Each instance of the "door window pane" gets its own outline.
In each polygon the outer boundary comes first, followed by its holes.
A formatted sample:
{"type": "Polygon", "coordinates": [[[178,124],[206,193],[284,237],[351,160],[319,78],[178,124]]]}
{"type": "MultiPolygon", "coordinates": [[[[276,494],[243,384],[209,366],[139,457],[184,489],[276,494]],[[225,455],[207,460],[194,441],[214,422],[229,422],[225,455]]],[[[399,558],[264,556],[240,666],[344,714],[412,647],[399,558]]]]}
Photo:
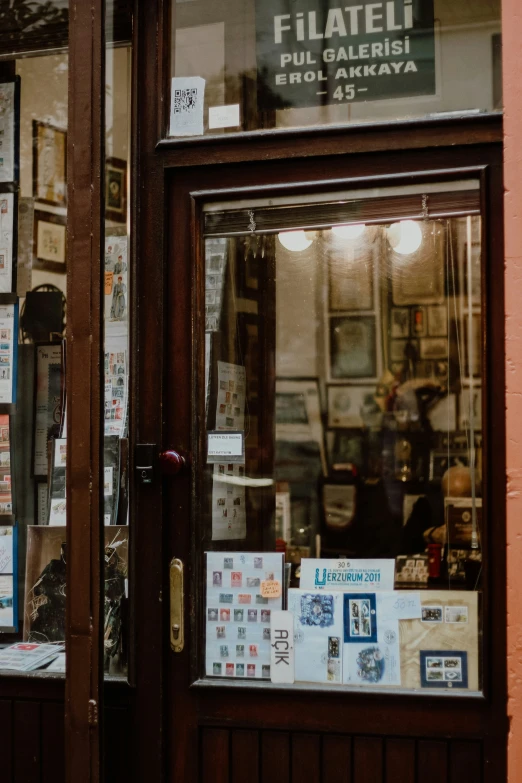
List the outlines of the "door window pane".
{"type": "Polygon", "coordinates": [[[481,308],[481,221],[478,182],[467,182],[358,194],[341,194],[301,203],[269,201],[252,205],[208,205],[205,214],[205,387],[200,402],[208,430],[200,443],[200,481],[194,502],[201,533],[201,554],[206,581],[204,674],[211,677],[279,679],[282,645],[271,647],[287,633],[294,639],[295,682],[368,687],[380,686],[426,692],[436,689],[482,689],[480,665],[483,512],[482,429],[483,316],[481,308]]]}
{"type": "Polygon", "coordinates": [[[365,0],[341,8],[329,0],[307,0],[294,9],[283,0],[228,0],[217,5],[209,0],[172,0],[171,66],[172,88],[168,135],[178,137],[246,131],[441,116],[449,112],[490,112],[502,109],[501,74],[500,0],[477,0],[472,4],[459,0],[395,0],[375,3],[365,0]]]}

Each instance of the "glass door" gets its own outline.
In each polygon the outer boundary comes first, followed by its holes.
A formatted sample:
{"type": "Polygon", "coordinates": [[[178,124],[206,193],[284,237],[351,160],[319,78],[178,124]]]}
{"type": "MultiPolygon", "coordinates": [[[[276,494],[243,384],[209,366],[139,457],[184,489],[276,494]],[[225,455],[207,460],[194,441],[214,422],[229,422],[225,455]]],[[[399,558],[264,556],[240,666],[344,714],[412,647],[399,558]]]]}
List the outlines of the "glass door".
{"type": "Polygon", "coordinates": [[[483,372],[484,320],[481,267],[483,241],[479,180],[470,180],[232,203],[205,201],[202,216],[204,277],[197,295],[199,361],[194,439],[197,449],[192,518],[196,544],[196,578],[200,592],[196,634],[201,641],[193,669],[196,680],[307,688],[403,691],[419,694],[482,692],[482,664],[484,525],[483,501],[487,488],[483,443],[483,372]]]}

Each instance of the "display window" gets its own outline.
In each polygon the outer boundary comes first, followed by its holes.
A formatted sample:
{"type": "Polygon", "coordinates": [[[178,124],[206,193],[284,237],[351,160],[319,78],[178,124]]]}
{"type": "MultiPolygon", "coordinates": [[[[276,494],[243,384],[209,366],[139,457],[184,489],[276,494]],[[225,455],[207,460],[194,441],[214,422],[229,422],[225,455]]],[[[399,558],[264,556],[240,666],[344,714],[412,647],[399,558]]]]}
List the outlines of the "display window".
{"type": "Polygon", "coordinates": [[[328,0],[306,0],[297,7],[282,0],[228,0],[217,5],[207,0],[171,1],[170,80],[170,113],[165,119],[166,135],[173,138],[227,134],[258,130],[300,128],[422,118],[438,118],[501,111],[501,77],[500,0],[479,0],[472,4],[445,0],[398,0],[376,3],[367,0],[342,6],[328,0]]]}
{"type": "Polygon", "coordinates": [[[200,475],[195,498],[204,604],[201,608],[205,642],[202,672],[206,678],[255,679],[287,684],[312,683],[332,687],[400,689],[422,693],[482,690],[483,566],[487,477],[484,456],[485,401],[483,391],[485,312],[482,305],[483,235],[478,179],[403,186],[224,204],[210,202],[203,207],[204,313],[200,320],[200,345],[204,350],[205,382],[199,386],[199,412],[206,431],[198,431],[200,475]]]}
{"type": "MultiPolygon", "coordinates": [[[[69,61],[67,49],[68,4],[50,4],[40,9],[38,32],[30,29],[28,18],[5,12],[6,23],[12,24],[12,39],[1,38],[0,53],[4,59],[0,89],[0,630],[0,672],[65,675],[68,536],[67,521],[67,475],[70,468],[67,437],[68,390],[66,376],[67,357],[68,235],[68,93],[69,61]],[[34,54],[36,49],[52,49],[53,54],[34,54]]],[[[129,359],[128,336],[129,308],[129,203],[130,48],[121,42],[128,17],[111,6],[108,10],[104,174],[99,191],[105,195],[103,250],[99,250],[101,284],[104,290],[104,334],[102,396],[103,400],[102,499],[104,571],[102,595],[103,633],[103,668],[107,676],[125,676],[128,650],[128,447],[129,359]]]]}

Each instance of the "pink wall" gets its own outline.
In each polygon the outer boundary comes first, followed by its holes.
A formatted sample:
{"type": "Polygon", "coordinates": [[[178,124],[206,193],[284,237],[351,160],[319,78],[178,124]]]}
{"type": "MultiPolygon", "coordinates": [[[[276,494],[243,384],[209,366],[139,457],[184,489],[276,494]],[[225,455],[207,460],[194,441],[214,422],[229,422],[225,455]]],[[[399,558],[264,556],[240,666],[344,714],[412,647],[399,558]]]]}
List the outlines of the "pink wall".
{"type": "Polygon", "coordinates": [[[503,28],[503,81],[505,116],[504,124],[505,144],[505,244],[506,353],[507,463],[507,530],[508,638],[507,642],[510,733],[508,747],[508,783],[520,783],[522,779],[522,58],[521,53],[522,31],[522,0],[502,0],[503,28]]]}

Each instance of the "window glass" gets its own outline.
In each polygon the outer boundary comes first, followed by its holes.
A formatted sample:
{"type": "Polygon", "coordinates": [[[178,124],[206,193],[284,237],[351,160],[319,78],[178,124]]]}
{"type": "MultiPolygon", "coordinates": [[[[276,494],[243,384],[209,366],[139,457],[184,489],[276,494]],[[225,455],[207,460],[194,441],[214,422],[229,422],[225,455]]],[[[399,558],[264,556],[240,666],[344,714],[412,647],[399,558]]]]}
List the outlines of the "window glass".
{"type": "Polygon", "coordinates": [[[366,193],[346,193],[295,203],[208,205],[205,214],[205,389],[199,404],[208,426],[200,444],[200,480],[194,500],[204,578],[205,676],[347,686],[401,688],[424,693],[440,689],[481,690],[482,490],[482,397],[481,224],[478,182],[467,182],[366,193]]]}
{"type": "Polygon", "coordinates": [[[105,207],[103,268],[104,310],[104,460],[103,494],[105,554],[104,609],[104,670],[106,676],[125,677],[128,669],[129,631],[128,597],[129,531],[129,376],[130,240],[130,110],[131,47],[112,45],[113,30],[119,19],[109,7],[106,14],[106,53],[105,164],[104,197],[105,207]]]}
{"type": "Polygon", "coordinates": [[[171,75],[171,106],[167,135],[178,137],[231,132],[443,116],[453,112],[488,112],[501,110],[501,69],[500,0],[478,0],[472,4],[459,0],[395,0],[379,2],[364,0],[341,5],[330,0],[306,0],[297,6],[282,0],[227,0],[217,5],[209,0],[172,0],[171,75]]]}

